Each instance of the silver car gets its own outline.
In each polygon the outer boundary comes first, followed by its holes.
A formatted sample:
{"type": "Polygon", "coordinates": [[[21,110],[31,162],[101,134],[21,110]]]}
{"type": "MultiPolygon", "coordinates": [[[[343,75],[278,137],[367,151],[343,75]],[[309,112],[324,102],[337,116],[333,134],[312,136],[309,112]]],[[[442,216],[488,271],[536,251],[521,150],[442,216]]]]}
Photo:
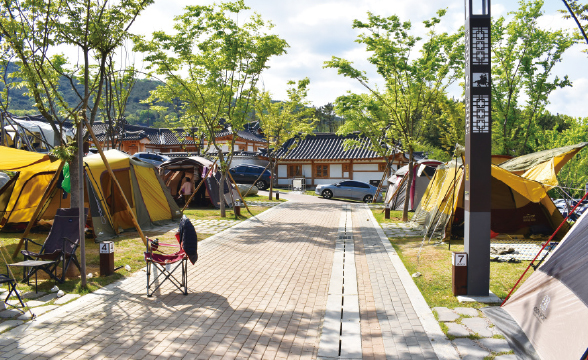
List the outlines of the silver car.
{"type": "MultiPolygon", "coordinates": [[[[374,196],[378,188],[367,183],[358,181],[348,180],[334,184],[322,185],[318,185],[315,190],[315,193],[327,199],[336,198],[342,198],[360,200],[367,203],[372,202],[374,196]]],[[[382,201],[382,195],[380,193],[376,202],[382,201]]]]}

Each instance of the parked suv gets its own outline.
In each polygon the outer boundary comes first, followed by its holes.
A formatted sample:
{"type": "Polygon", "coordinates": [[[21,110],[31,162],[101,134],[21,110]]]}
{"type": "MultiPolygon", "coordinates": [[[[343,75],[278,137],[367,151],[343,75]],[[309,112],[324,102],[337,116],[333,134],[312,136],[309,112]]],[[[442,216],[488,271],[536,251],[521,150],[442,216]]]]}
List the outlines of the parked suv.
{"type": "Polygon", "coordinates": [[[141,160],[152,164],[156,166],[157,167],[167,160],[170,160],[170,157],[164,155],[160,155],[152,153],[146,152],[138,152],[132,156],[141,160]]]}
{"type": "Polygon", "coordinates": [[[259,177],[263,173],[260,179],[255,184],[258,189],[263,190],[267,189],[269,187],[271,179],[271,175],[270,171],[261,166],[255,165],[242,164],[232,168],[228,170],[236,183],[249,184],[253,184],[259,177]]]}

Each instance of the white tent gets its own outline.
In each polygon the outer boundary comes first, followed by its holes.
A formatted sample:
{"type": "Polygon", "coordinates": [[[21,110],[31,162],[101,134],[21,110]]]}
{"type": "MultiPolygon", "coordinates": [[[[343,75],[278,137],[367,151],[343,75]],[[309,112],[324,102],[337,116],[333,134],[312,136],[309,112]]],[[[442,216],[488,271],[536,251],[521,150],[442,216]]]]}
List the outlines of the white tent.
{"type": "Polygon", "coordinates": [[[588,212],[585,212],[542,265],[529,277],[511,298],[501,307],[490,307],[483,310],[504,335],[520,359],[567,360],[584,360],[588,355],[588,284],[585,276],[588,272],[588,212]]]}

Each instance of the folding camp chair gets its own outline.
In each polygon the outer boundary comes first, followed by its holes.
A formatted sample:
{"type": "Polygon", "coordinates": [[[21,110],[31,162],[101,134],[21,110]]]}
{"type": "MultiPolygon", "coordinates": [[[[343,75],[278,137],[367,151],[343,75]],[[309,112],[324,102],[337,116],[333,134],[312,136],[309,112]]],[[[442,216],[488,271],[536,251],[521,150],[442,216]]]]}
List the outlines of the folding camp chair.
{"type": "Polygon", "coordinates": [[[187,264],[188,258],[193,265],[197,259],[197,237],[196,232],[193,226],[186,216],[182,217],[178,233],[175,234],[178,241],[178,245],[160,243],[158,239],[147,239],[147,250],[144,254],[145,260],[147,264],[147,296],[150,297],[168,280],[186,296],[188,292],[187,285],[187,264]],[[166,254],[161,251],[159,247],[168,247],[177,249],[176,253],[166,254]],[[173,274],[177,269],[181,269],[181,280],[178,280],[173,274]],[[157,274],[152,274],[153,269],[157,270],[157,274]],[[159,283],[156,282],[163,277],[159,283]]]}
{"type": "Polygon", "coordinates": [[[0,274],[0,284],[7,284],[8,286],[8,292],[6,297],[4,301],[6,303],[11,296],[13,292],[17,297],[22,307],[26,307],[25,306],[21,297],[19,293],[16,288],[16,280],[10,277],[10,272],[7,264],[7,274],[0,274]]]}
{"type": "MultiPolygon", "coordinates": [[[[47,238],[42,245],[30,239],[25,238],[25,249],[21,251],[25,258],[25,262],[29,260],[41,260],[41,262],[50,262],[46,264],[32,267],[27,271],[28,267],[23,267],[23,281],[28,281],[32,275],[36,275],[37,271],[41,270],[45,272],[53,279],[62,284],[65,279],[65,275],[70,264],[73,263],[79,270],[80,266],[75,253],[79,244],[79,212],[78,208],[70,208],[68,209],[58,209],[55,216],[53,225],[47,238]],[[33,252],[28,249],[29,242],[41,247],[40,252],[33,252]],[[54,272],[61,263],[62,269],[62,274],[60,279],[54,272]]],[[[86,207],[85,212],[86,218],[88,213],[88,209],[86,207]]],[[[10,266],[18,266],[18,262],[10,266]]]]}

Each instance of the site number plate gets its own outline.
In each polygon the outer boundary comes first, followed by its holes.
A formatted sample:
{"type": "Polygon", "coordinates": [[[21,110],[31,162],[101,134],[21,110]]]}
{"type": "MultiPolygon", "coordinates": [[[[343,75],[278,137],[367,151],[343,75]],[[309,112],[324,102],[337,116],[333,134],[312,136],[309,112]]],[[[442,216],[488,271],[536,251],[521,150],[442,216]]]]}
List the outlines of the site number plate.
{"type": "Polygon", "coordinates": [[[452,264],[452,265],[457,266],[467,266],[467,253],[453,253],[452,264]]]}
{"type": "Polygon", "coordinates": [[[114,251],[114,243],[112,242],[102,242],[100,245],[100,253],[103,254],[113,253],[114,251]]]}

